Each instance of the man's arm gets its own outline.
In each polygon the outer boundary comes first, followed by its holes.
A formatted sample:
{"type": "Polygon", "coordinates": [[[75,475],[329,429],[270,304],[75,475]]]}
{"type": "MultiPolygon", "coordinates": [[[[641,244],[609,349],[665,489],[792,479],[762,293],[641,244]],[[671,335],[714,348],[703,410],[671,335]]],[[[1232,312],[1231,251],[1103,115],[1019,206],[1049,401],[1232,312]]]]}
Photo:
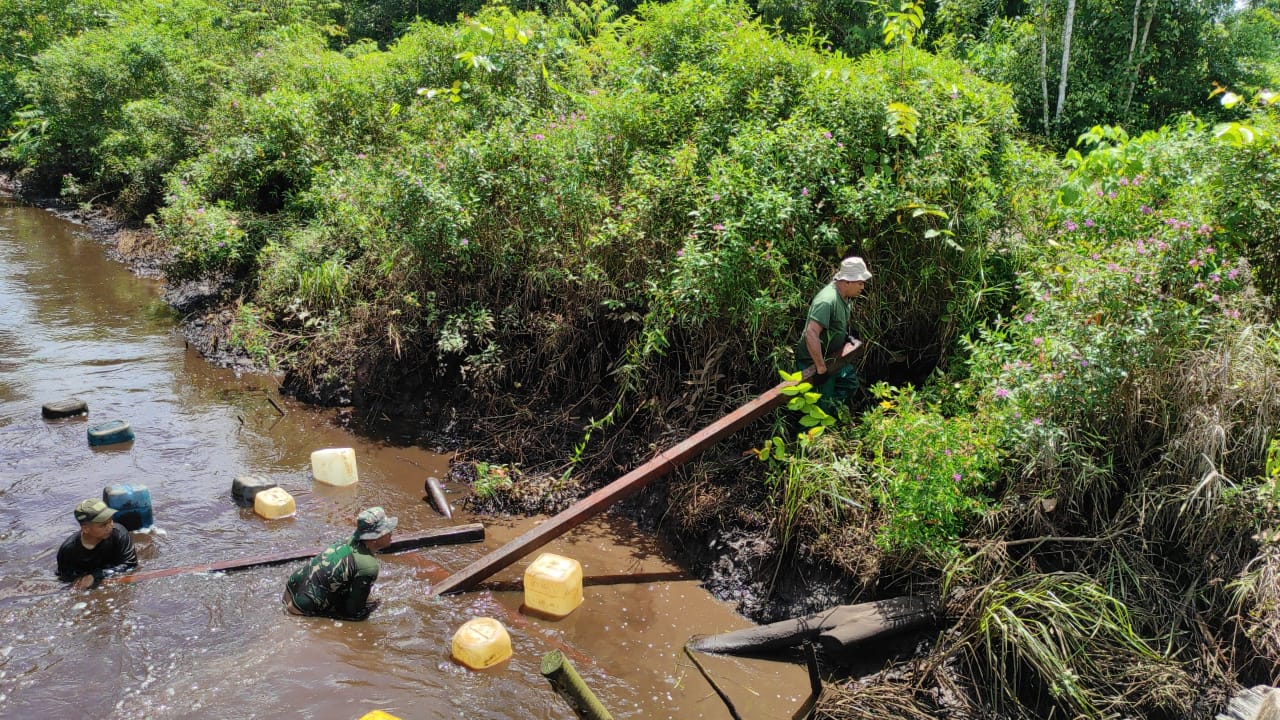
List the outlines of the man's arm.
{"type": "Polygon", "coordinates": [[[368,607],[368,600],[372,586],[377,577],[376,573],[371,575],[359,571],[352,579],[338,611],[346,618],[353,620],[364,620],[376,606],[368,607]]]}
{"type": "Polygon", "coordinates": [[[113,530],[112,538],[113,544],[113,555],[110,561],[110,565],[94,572],[94,583],[100,582],[104,576],[125,573],[137,568],[139,563],[129,532],[117,526],[117,530],[113,530]]]}
{"type": "Polygon", "coordinates": [[[821,334],[824,328],[817,320],[809,319],[805,327],[804,338],[805,347],[815,367],[816,373],[820,375],[826,374],[826,365],[821,344],[821,334]]]}
{"type": "Polygon", "coordinates": [[[74,581],[80,578],[84,574],[77,565],[74,556],[74,548],[70,547],[68,543],[64,542],[60,547],[57,554],[57,575],[60,580],[68,582],[74,581]]]}

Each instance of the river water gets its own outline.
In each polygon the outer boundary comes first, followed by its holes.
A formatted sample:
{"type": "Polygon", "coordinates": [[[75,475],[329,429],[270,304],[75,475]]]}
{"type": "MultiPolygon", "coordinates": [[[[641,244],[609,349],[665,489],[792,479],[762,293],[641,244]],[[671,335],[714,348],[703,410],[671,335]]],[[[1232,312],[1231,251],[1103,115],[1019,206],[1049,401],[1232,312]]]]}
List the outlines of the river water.
{"type": "MultiPolygon", "coordinates": [[[[741,628],[750,624],[689,580],[588,585],[584,605],[559,622],[522,616],[520,591],[509,589],[528,563],[518,562],[475,592],[441,598],[427,597],[440,568],[458,569],[532,526],[539,519],[474,517],[458,510],[452,522],[439,517],[423,499],[426,476],[446,477],[448,458],[426,449],[350,434],[328,412],[281,398],[275,378],[214,368],[186,346],[154,280],[140,279],[105,257],[102,246],[80,227],[0,196],[0,718],[357,718],[376,708],[403,718],[573,718],[573,714],[538,672],[546,652],[562,648],[615,718],[730,718],[726,706],[681,650],[691,636],[741,628]],[[316,550],[349,533],[359,508],[383,504],[405,533],[469,522],[486,523],[486,542],[386,555],[374,594],[384,603],[366,623],[290,617],[278,604],[284,581],[297,564],[224,574],[183,574],[73,593],[54,578],[56,548],[77,529],[70,510],[114,483],[146,484],[152,498],[157,528],[133,536],[144,569],[168,568],[292,550],[316,550]],[[450,659],[451,636],[463,622],[478,615],[497,617],[510,631],[515,656],[496,668],[475,673],[450,659]],[[266,521],[231,501],[232,479],[249,473],[267,475],[295,496],[298,508],[294,518],[266,521]],[[44,421],[41,404],[74,397],[88,402],[91,422],[126,419],[136,434],[134,443],[93,448],[87,444],[87,419],[44,421]],[[309,472],[310,451],[326,447],[354,447],[361,481],[347,489],[314,485],[309,472]]],[[[778,661],[702,656],[701,660],[744,718],[790,718],[809,693],[804,668],[778,661]]],[[[587,524],[543,549],[579,559],[587,576],[678,572],[661,546],[622,519],[606,517],[587,524]]],[[[467,488],[445,483],[456,505],[467,488]]]]}

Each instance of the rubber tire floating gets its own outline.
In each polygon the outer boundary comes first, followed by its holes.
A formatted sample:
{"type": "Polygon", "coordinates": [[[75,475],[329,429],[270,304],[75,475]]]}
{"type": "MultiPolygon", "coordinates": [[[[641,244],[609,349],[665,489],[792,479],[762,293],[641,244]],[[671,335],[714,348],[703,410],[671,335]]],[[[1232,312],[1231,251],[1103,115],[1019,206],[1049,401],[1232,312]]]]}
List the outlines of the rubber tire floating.
{"type": "Polygon", "coordinates": [[[42,417],[49,419],[57,419],[77,416],[80,415],[87,415],[88,411],[87,405],[84,401],[72,398],[54,402],[48,403],[42,406],[42,417]]]}
{"type": "Polygon", "coordinates": [[[87,433],[89,446],[97,446],[121,443],[134,440],[134,434],[129,424],[122,420],[112,420],[89,426],[87,433]]]}

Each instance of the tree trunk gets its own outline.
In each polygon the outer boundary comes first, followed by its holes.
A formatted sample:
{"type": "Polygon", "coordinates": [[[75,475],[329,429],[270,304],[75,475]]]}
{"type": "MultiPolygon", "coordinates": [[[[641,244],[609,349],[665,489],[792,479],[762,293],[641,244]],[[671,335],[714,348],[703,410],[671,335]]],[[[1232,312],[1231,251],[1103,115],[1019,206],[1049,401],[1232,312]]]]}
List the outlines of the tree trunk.
{"type": "Polygon", "coordinates": [[[1066,14],[1064,18],[1063,39],[1063,50],[1057,100],[1057,106],[1055,110],[1054,123],[1055,127],[1060,124],[1065,103],[1071,44],[1071,40],[1076,4],[1076,0],[1068,0],[1066,14]]]}
{"type": "Polygon", "coordinates": [[[1039,26],[1040,38],[1040,76],[1043,104],[1043,126],[1045,135],[1048,135],[1050,128],[1050,107],[1047,74],[1047,50],[1048,0],[1042,0],[1041,13],[1039,26]]]}
{"type": "MultiPolygon", "coordinates": [[[[1141,68],[1141,60],[1148,42],[1149,32],[1153,21],[1158,0],[1153,0],[1149,8],[1147,17],[1136,53],[1130,58],[1133,65],[1133,73],[1130,81],[1123,112],[1127,116],[1136,85],[1139,80],[1141,68]]],[[[1135,37],[1136,35],[1136,17],[1135,19],[1135,37]]]]}

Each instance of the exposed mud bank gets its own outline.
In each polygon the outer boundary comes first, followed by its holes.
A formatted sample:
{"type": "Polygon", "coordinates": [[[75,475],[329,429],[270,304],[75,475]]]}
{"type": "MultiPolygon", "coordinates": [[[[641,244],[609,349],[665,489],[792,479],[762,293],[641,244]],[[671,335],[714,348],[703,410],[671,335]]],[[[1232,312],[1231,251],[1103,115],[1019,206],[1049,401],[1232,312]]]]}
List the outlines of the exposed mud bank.
{"type": "MultiPolygon", "coordinates": [[[[866,596],[867,588],[860,580],[807,556],[806,548],[782,553],[765,519],[749,508],[760,506],[764,498],[753,466],[733,451],[710,453],[698,466],[696,482],[684,469],[660,480],[612,510],[633,518],[642,528],[661,535],[712,593],[735,604],[740,613],[760,622],[803,615],[866,596]],[[704,478],[719,478],[709,501],[704,478]]],[[[491,443],[528,444],[532,439],[547,448],[561,448],[566,455],[577,436],[503,438],[499,427],[483,426],[482,419],[458,411],[449,396],[426,387],[403,387],[394,399],[372,395],[359,385],[336,381],[316,386],[301,381],[284,368],[275,368],[283,391],[309,403],[340,408],[338,419],[353,430],[432,448],[461,450],[452,470],[455,481],[470,482],[476,478],[476,463],[493,459],[486,447],[491,443]]],[[[212,364],[245,371],[270,372],[229,342],[241,294],[233,278],[222,277],[165,286],[163,298],[180,316],[180,329],[187,341],[212,364]]],[[[140,276],[162,279],[171,254],[151,227],[119,220],[106,210],[88,210],[54,200],[28,197],[8,177],[0,175],[0,193],[10,194],[85,228],[104,248],[107,255],[140,276]]],[[[519,514],[557,512],[614,477],[602,472],[582,479],[543,472],[522,475],[509,491],[467,501],[474,511],[519,514]]],[[[646,459],[652,448],[687,434],[669,430],[666,438],[651,438],[642,433],[628,433],[613,454],[619,473],[646,459]]],[[[539,398],[538,405],[554,405],[549,398],[539,398]]]]}

